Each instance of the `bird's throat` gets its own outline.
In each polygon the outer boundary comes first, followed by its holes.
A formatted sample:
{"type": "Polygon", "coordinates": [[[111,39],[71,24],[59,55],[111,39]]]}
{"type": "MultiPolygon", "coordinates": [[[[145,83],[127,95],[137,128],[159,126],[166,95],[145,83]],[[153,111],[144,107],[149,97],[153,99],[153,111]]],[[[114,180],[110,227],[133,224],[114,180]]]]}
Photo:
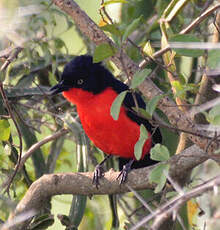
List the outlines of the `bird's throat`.
{"type": "Polygon", "coordinates": [[[64,90],[63,95],[67,100],[73,104],[78,105],[83,105],[89,103],[93,99],[94,95],[93,93],[79,88],[73,88],[71,89],[67,90],[69,91],[65,91],[64,90]]]}

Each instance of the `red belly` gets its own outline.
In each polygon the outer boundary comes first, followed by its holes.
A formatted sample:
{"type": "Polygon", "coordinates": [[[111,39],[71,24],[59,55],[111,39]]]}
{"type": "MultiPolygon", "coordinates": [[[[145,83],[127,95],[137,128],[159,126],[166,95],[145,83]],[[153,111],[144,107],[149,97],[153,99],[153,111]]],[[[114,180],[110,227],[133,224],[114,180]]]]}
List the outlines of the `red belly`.
{"type": "MultiPolygon", "coordinates": [[[[83,90],[79,89],[72,89],[68,91],[63,93],[66,98],[77,106],[77,110],[83,127],[86,133],[96,146],[106,153],[116,155],[127,158],[134,158],[134,147],[139,138],[140,132],[140,126],[135,122],[130,119],[126,114],[126,109],[122,105],[120,112],[119,117],[117,121],[114,120],[110,114],[110,109],[113,102],[117,95],[113,89],[109,88],[100,94],[93,95],[93,94],[83,90]]],[[[142,157],[150,151],[151,145],[151,138],[149,138],[144,145],[142,157]]]]}

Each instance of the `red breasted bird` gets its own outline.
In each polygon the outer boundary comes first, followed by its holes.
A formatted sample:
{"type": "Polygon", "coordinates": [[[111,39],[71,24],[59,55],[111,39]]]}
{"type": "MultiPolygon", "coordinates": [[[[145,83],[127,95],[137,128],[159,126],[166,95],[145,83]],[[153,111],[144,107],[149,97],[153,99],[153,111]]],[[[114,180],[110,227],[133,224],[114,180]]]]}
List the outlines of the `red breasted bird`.
{"type": "MultiPolygon", "coordinates": [[[[51,88],[51,94],[56,94],[62,92],[63,95],[67,100],[76,105],[81,122],[85,132],[94,144],[106,154],[119,156],[119,165],[122,170],[120,175],[121,179],[120,183],[125,181],[128,173],[131,168],[137,168],[151,165],[156,162],[151,160],[148,154],[153,144],[160,143],[162,139],[160,131],[157,127],[156,130],[149,122],[141,117],[134,111],[135,103],[132,94],[128,91],[121,107],[118,120],[114,120],[110,114],[110,109],[112,104],[115,99],[121,92],[129,89],[127,85],[118,80],[100,63],[93,63],[92,57],[87,55],[77,56],[77,57],[68,63],[67,63],[61,76],[61,80],[58,84],[51,88]],[[141,123],[145,126],[148,131],[148,138],[145,143],[143,149],[142,156],[140,161],[135,161],[134,151],[134,147],[139,138],[141,123]]],[[[105,162],[106,158],[96,167],[94,174],[93,183],[98,184],[98,179],[102,176],[101,165],[105,162]]],[[[139,107],[145,109],[146,104],[138,93],[135,93],[136,100],[139,107]]]]}

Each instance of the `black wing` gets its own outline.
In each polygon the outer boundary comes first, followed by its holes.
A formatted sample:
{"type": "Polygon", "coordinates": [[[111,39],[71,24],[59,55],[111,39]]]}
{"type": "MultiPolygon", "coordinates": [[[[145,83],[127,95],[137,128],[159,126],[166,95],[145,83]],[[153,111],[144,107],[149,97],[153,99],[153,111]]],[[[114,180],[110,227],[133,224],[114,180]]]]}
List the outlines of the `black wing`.
{"type": "MultiPolygon", "coordinates": [[[[158,127],[154,127],[148,120],[138,115],[136,111],[132,108],[136,108],[134,98],[131,92],[128,92],[125,97],[123,104],[127,109],[127,114],[130,119],[140,125],[143,124],[146,128],[152,135],[152,140],[154,144],[163,142],[162,141],[162,137],[160,131],[158,127]]],[[[126,85],[120,81],[114,78],[114,82],[112,85],[112,87],[118,94],[124,91],[129,89],[127,85],[126,85]]],[[[146,104],[139,93],[135,92],[134,95],[139,108],[145,109],[146,108],[146,104]]]]}
{"type": "MultiPolygon", "coordinates": [[[[152,135],[152,140],[153,146],[157,143],[161,143],[162,141],[162,136],[159,128],[158,127],[154,127],[150,122],[142,117],[141,118],[133,108],[135,108],[135,103],[134,98],[131,92],[128,92],[123,102],[123,104],[127,109],[127,114],[130,119],[140,125],[143,124],[146,128],[152,135]]],[[[131,168],[140,168],[152,165],[158,162],[151,160],[150,158],[150,154],[146,154],[143,160],[136,161],[133,163],[131,168]]],[[[113,84],[112,85],[113,89],[118,93],[120,93],[126,90],[128,90],[128,86],[124,84],[116,79],[115,79],[113,84]]],[[[145,109],[146,105],[140,94],[135,92],[134,95],[138,104],[139,108],[145,109]]],[[[119,159],[118,157],[119,163],[119,169],[122,170],[123,166],[124,165],[129,162],[130,159],[120,157],[119,159]]]]}

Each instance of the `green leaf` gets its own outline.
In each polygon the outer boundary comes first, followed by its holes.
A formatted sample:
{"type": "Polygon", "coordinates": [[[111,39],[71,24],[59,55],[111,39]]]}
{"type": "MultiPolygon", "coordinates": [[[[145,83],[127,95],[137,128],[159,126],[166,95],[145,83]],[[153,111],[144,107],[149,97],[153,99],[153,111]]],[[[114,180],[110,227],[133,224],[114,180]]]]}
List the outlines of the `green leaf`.
{"type": "Polygon", "coordinates": [[[166,195],[167,200],[168,199],[173,198],[177,196],[178,196],[178,192],[174,191],[170,191],[172,192],[167,192],[166,195]]]}
{"type": "Polygon", "coordinates": [[[219,49],[217,50],[209,50],[208,53],[207,64],[210,69],[215,69],[220,67],[220,51],[219,49]]]}
{"type": "Polygon", "coordinates": [[[217,105],[213,107],[209,112],[209,116],[213,117],[213,118],[218,115],[220,115],[220,105],[217,105]]]}
{"type": "Polygon", "coordinates": [[[151,72],[151,70],[149,69],[142,69],[144,70],[140,70],[140,71],[135,73],[131,82],[131,84],[130,88],[134,89],[135,88],[139,86],[151,72]]]}
{"type": "Polygon", "coordinates": [[[151,119],[152,117],[149,113],[149,112],[142,108],[138,108],[138,110],[136,107],[132,107],[132,108],[136,113],[140,113],[141,115],[147,119],[151,119]]]}
{"type": "Polygon", "coordinates": [[[138,108],[138,109],[141,114],[141,115],[147,119],[151,119],[152,117],[150,113],[144,109],[142,108],[138,108]]]}
{"type": "Polygon", "coordinates": [[[41,48],[43,53],[44,59],[44,65],[47,66],[51,63],[52,56],[51,53],[49,46],[50,45],[46,42],[42,42],[44,43],[41,43],[41,48]]]}
{"type": "Polygon", "coordinates": [[[220,105],[216,105],[218,106],[215,106],[210,110],[208,114],[206,112],[206,118],[208,121],[209,122],[214,125],[219,125],[220,123],[220,105]]]}
{"type": "Polygon", "coordinates": [[[147,41],[143,48],[143,52],[150,56],[151,57],[153,57],[154,50],[155,49],[151,46],[150,41],[147,41]]]}
{"type": "Polygon", "coordinates": [[[93,62],[96,63],[97,63],[104,60],[105,59],[114,55],[117,51],[117,49],[109,44],[107,43],[103,43],[99,45],[95,48],[93,59],[93,62]]]}
{"type": "Polygon", "coordinates": [[[121,36],[121,33],[119,29],[117,28],[117,24],[108,24],[99,28],[103,29],[102,30],[109,32],[112,34],[116,35],[117,36],[121,36]]]}
{"type": "Polygon", "coordinates": [[[77,227],[79,226],[85,213],[86,206],[87,196],[83,195],[77,195],[74,197],[73,198],[71,206],[71,210],[69,216],[71,220],[71,223],[74,223],[74,226],[77,227]]]}
{"type": "Polygon", "coordinates": [[[111,1],[104,2],[103,6],[105,7],[106,6],[110,4],[119,3],[127,3],[127,1],[125,0],[109,0],[111,1]]]}
{"type": "Polygon", "coordinates": [[[200,42],[201,42],[195,35],[189,34],[180,34],[172,36],[169,40],[169,42],[173,42],[174,43],[176,42],[181,44],[182,42],[182,47],[180,48],[173,48],[174,51],[178,54],[182,56],[194,57],[198,57],[203,55],[204,54],[204,50],[198,49],[187,48],[187,43],[200,42]]]}
{"type": "Polygon", "coordinates": [[[139,139],[136,143],[134,147],[134,153],[136,160],[140,160],[141,159],[143,147],[145,143],[148,138],[148,133],[144,125],[142,124],[141,123],[140,130],[140,134],[139,139]]]}
{"type": "Polygon", "coordinates": [[[27,75],[23,75],[18,81],[15,87],[18,88],[23,88],[27,87],[28,88],[29,86],[30,88],[34,80],[35,76],[35,74],[31,73],[27,75]]]}
{"type": "Polygon", "coordinates": [[[183,91],[184,90],[183,83],[182,85],[179,81],[175,80],[173,81],[172,82],[172,86],[175,87],[176,91],[183,91]]]}
{"type": "Polygon", "coordinates": [[[169,151],[166,146],[159,144],[157,144],[151,149],[150,153],[151,159],[157,161],[166,161],[170,158],[170,154],[169,151]]]}
{"type": "Polygon", "coordinates": [[[182,98],[180,99],[185,99],[186,95],[186,91],[183,84],[180,83],[182,82],[176,81],[172,81],[172,83],[171,83],[174,88],[175,88],[176,92],[175,96],[178,97],[182,98]]]}
{"type": "Polygon", "coordinates": [[[141,15],[141,16],[133,20],[133,21],[126,29],[122,37],[122,41],[125,41],[132,32],[137,29],[140,24],[143,20],[143,15],[141,15]]]}
{"type": "Polygon", "coordinates": [[[6,120],[0,120],[0,141],[7,141],[9,139],[10,135],[10,125],[8,121],[6,120]]]}
{"type": "Polygon", "coordinates": [[[55,46],[57,49],[61,49],[61,48],[65,47],[65,43],[62,39],[58,38],[56,38],[52,41],[54,41],[55,46]]]}
{"type": "Polygon", "coordinates": [[[215,116],[215,117],[212,122],[213,125],[220,125],[220,115],[219,115],[215,116]]]}
{"type": "Polygon", "coordinates": [[[152,183],[156,183],[157,185],[154,191],[155,193],[159,193],[163,188],[166,182],[166,175],[168,174],[169,170],[169,164],[161,164],[157,166],[150,172],[149,177],[149,182],[152,183]]]}
{"type": "Polygon", "coordinates": [[[163,96],[164,95],[158,95],[154,97],[147,103],[146,108],[146,112],[152,117],[153,114],[156,108],[159,101],[163,96]]]}
{"type": "Polygon", "coordinates": [[[126,91],[121,92],[115,99],[112,104],[111,107],[110,113],[114,120],[118,120],[119,115],[121,106],[124,99],[127,93],[127,89],[126,91]]]}
{"type": "MultiPolygon", "coordinates": [[[[21,113],[20,116],[19,126],[22,136],[22,137],[25,142],[26,148],[28,149],[33,145],[38,142],[37,136],[36,135],[26,123],[24,123],[25,118],[26,119],[31,119],[27,114],[21,113]]],[[[46,171],[46,164],[43,156],[43,152],[41,148],[39,148],[35,150],[35,154],[32,155],[32,160],[35,173],[35,177],[38,178],[42,176],[46,171]]]]}

